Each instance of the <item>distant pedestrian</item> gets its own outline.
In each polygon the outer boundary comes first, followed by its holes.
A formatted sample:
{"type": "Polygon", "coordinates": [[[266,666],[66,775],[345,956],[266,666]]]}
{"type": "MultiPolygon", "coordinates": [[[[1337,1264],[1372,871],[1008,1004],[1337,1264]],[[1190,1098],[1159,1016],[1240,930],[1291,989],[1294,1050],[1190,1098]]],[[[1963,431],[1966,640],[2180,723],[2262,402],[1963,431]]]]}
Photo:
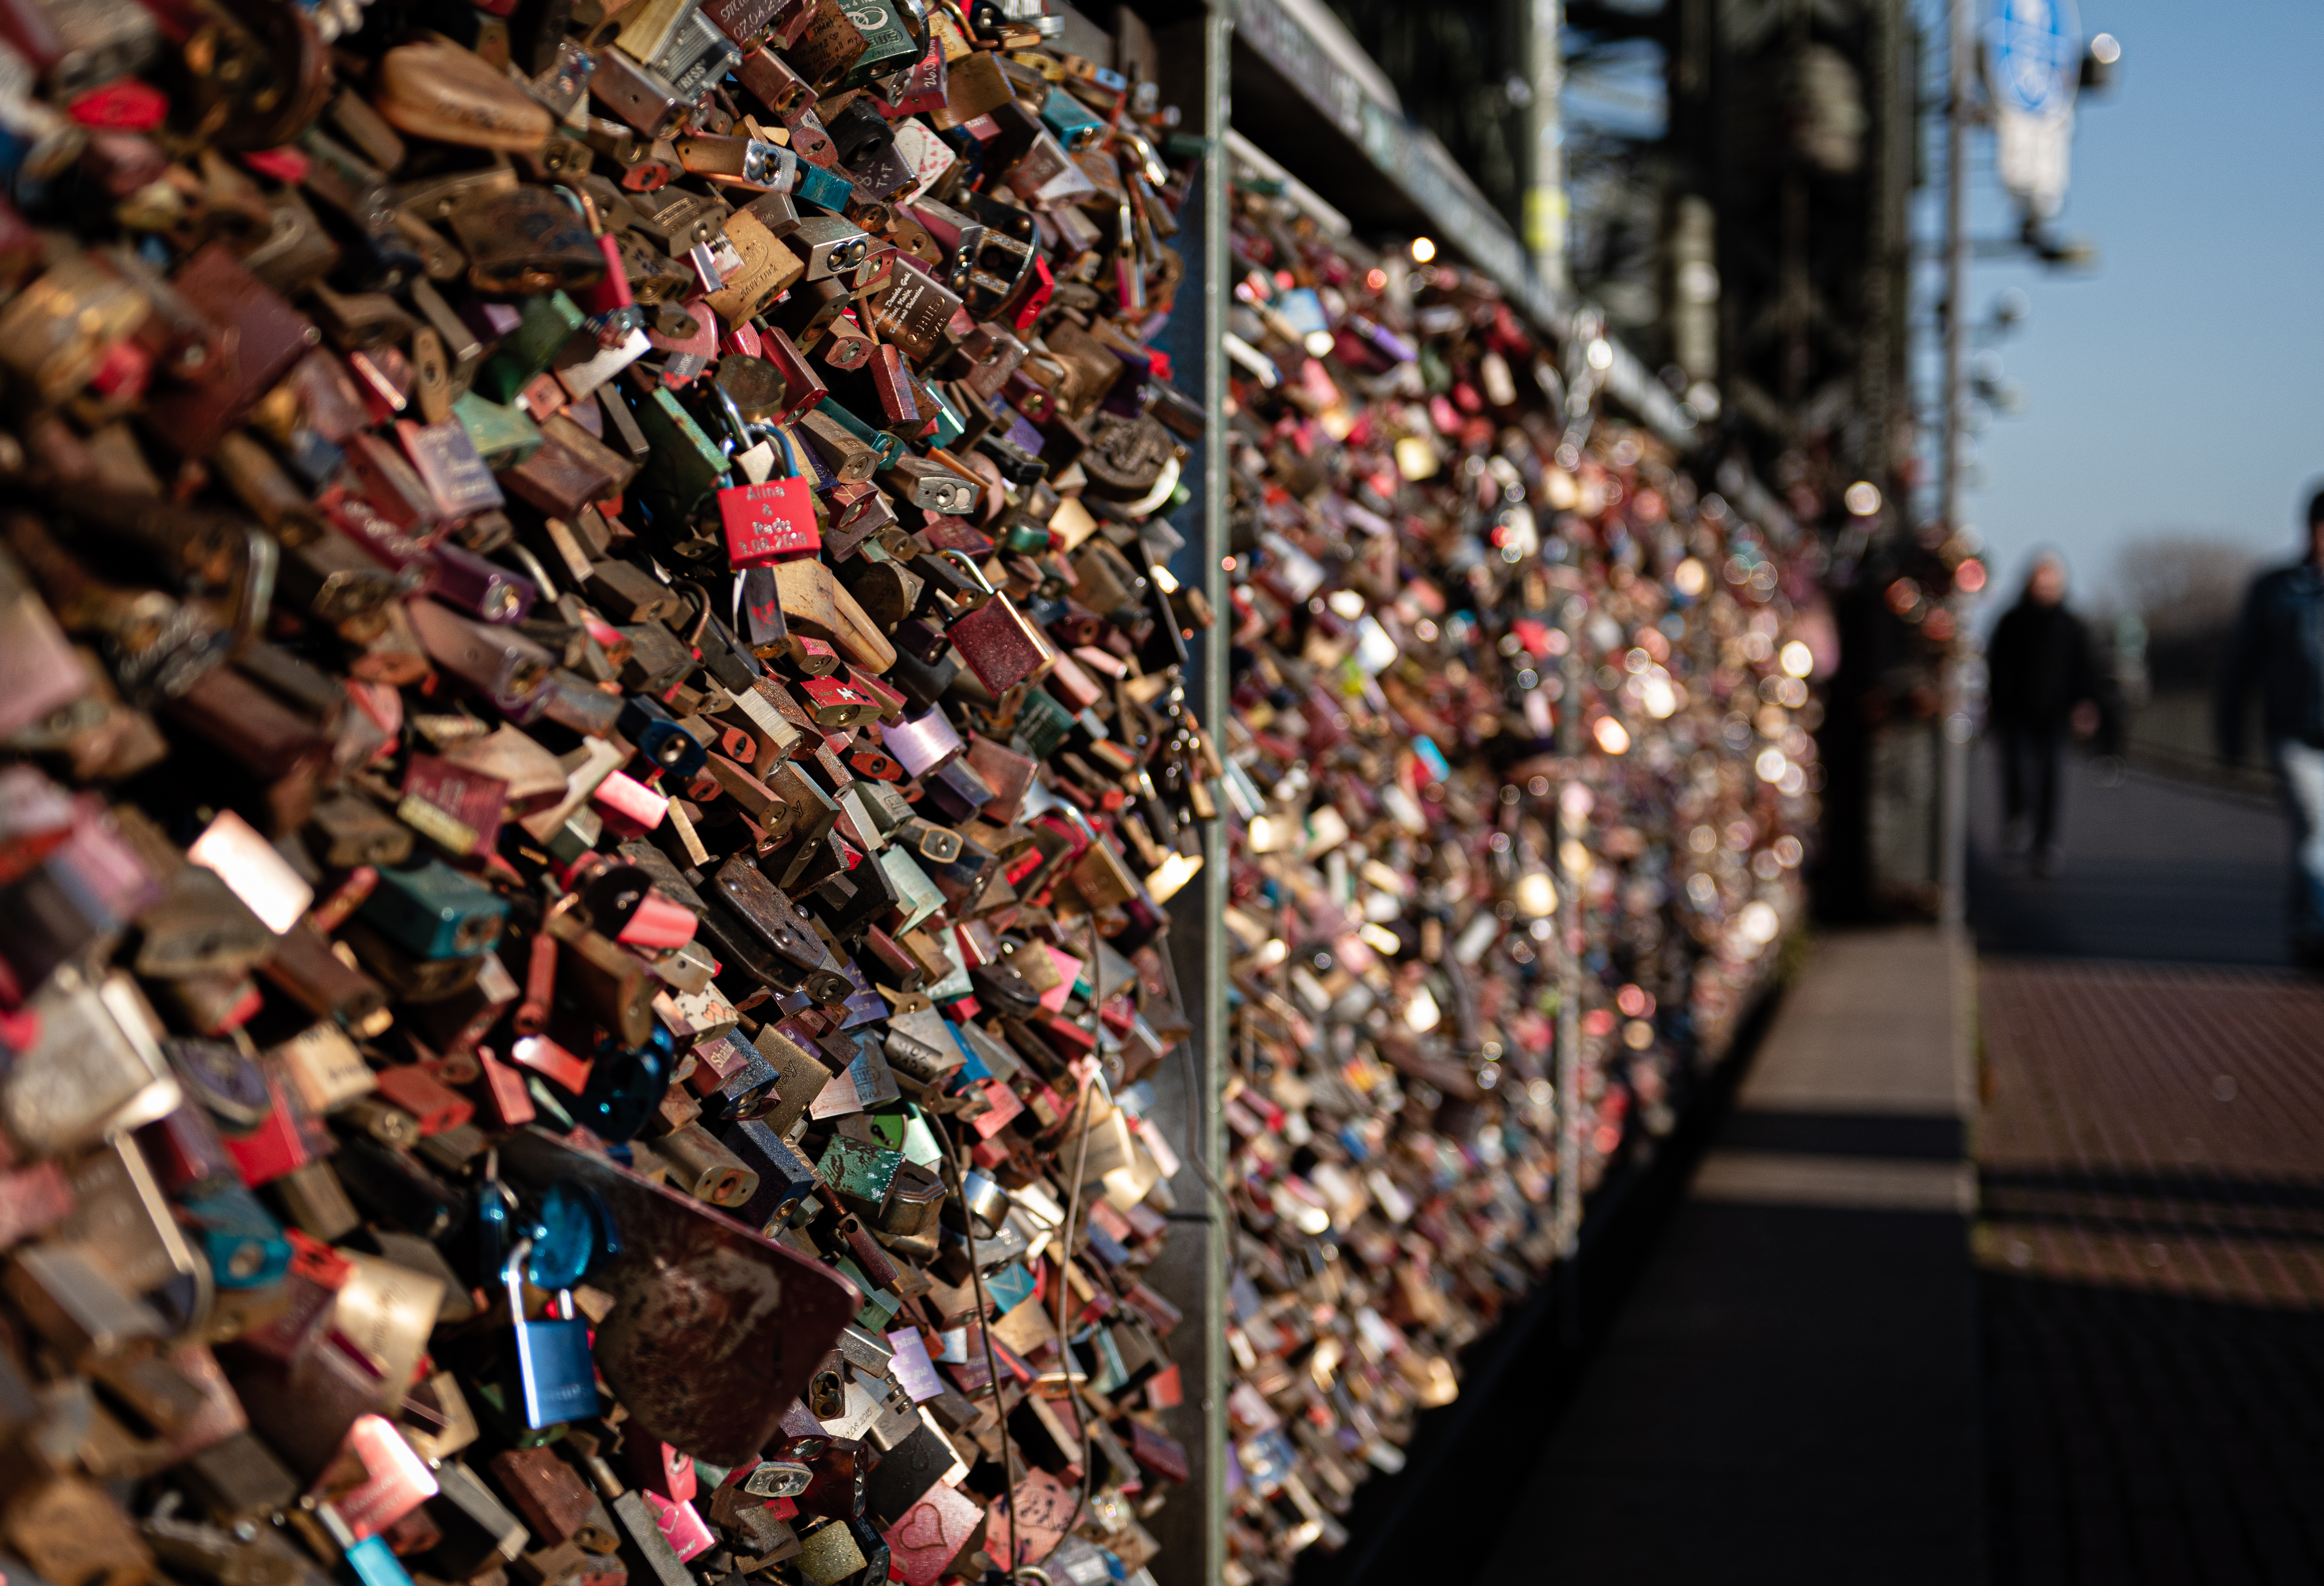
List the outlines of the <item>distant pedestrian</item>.
{"type": "Polygon", "coordinates": [[[1989,712],[2000,754],[2008,844],[2013,856],[2031,855],[2036,874],[2053,874],[2060,853],[2059,810],[2063,753],[2070,738],[2091,738],[2106,722],[2112,689],[2094,658],[2087,627],[2064,604],[2069,575],[2061,557],[2047,551],[2036,557],[2019,601],[1999,620],[1987,649],[1989,712]]]}
{"type": "Polygon", "coordinates": [[[2311,967],[2324,968],[2324,490],[2318,491],[2307,504],[2307,550],[2301,560],[2261,575],[2248,590],[2221,675],[2215,722],[2219,754],[2230,765],[2243,758],[2245,702],[2255,681],[2260,690],[2263,742],[2277,775],[2294,836],[2289,923],[2294,955],[2311,967]]]}

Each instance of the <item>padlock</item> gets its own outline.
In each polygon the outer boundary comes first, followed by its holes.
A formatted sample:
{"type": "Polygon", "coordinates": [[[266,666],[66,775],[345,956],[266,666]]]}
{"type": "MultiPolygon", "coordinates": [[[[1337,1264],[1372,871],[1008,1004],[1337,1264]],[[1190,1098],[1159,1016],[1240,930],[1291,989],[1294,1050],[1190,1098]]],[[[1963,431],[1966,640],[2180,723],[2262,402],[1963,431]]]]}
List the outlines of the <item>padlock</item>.
{"type": "Polygon", "coordinates": [[[729,486],[719,491],[719,510],[729,565],[737,569],[765,566],[790,558],[810,554],[821,548],[812,498],[789,454],[790,440],[776,430],[786,476],[743,486],[729,486]]]}
{"type": "Polygon", "coordinates": [[[762,48],[748,51],[736,66],[734,76],[742,88],[779,119],[813,103],[816,97],[810,85],[796,72],[779,52],[762,48]]]}
{"type": "Polygon", "coordinates": [[[36,1017],[34,1043],[16,1052],[6,1074],[0,1076],[0,1121],[19,1148],[43,1156],[57,1155],[115,1130],[131,1130],[165,1116],[178,1105],[181,1093],[156,1041],[159,1022],[127,975],[115,972],[94,985],[69,967],[60,967],[27,1006],[36,1017]]]}
{"type": "Polygon", "coordinates": [[[420,601],[407,608],[413,627],[431,659],[471,684],[495,704],[520,711],[540,693],[555,658],[535,642],[512,631],[469,620],[444,605],[420,601]]]}
{"type": "Polygon", "coordinates": [[[799,686],[799,693],[818,726],[845,728],[877,716],[876,704],[836,677],[810,678],[799,686]]]}
{"type": "Polygon", "coordinates": [[[318,1240],[327,1241],[344,1239],[364,1222],[330,1161],[312,1161],[271,1180],[266,1187],[274,1205],[280,1207],[285,1223],[318,1240]]]}
{"type": "Polygon", "coordinates": [[[456,210],[451,216],[452,228],[468,259],[468,281],[480,291],[514,296],[558,291],[582,292],[603,280],[607,267],[604,254],[580,215],[544,188],[525,186],[456,210]]]}
{"type": "Polygon", "coordinates": [[[808,215],[800,217],[797,226],[784,240],[800,256],[805,267],[805,278],[809,281],[846,274],[863,264],[870,250],[870,239],[862,227],[834,215],[808,215]]]}
{"type": "Polygon", "coordinates": [[[599,1554],[613,1552],[619,1540],[594,1519],[597,1501],[567,1462],[546,1448],[509,1449],[494,1455],[487,1467],[498,1487],[538,1538],[549,1545],[572,1541],[586,1551],[599,1554]]]}
{"type": "Polygon", "coordinates": [[[380,1415],[364,1415],[350,1426],[337,1459],[322,1474],[309,1497],[332,1509],[353,1540],[379,1536],[438,1491],[438,1480],[390,1422],[380,1415]]]}
{"type": "Polygon", "coordinates": [[[521,1274],[534,1247],[531,1239],[523,1239],[511,1251],[501,1272],[514,1331],[515,1406],[520,1409],[525,1425],[537,1430],[562,1422],[595,1415],[598,1408],[586,1322],[564,1313],[571,1305],[570,1295],[560,1285],[548,1319],[528,1320],[521,1274]]]}
{"type": "Polygon", "coordinates": [[[466,1464],[446,1460],[435,1468],[439,1492],[428,1505],[428,1517],[437,1525],[441,1537],[430,1550],[431,1559],[458,1577],[468,1578],[509,1564],[521,1554],[531,1538],[525,1526],[466,1464]]]}
{"type": "Polygon", "coordinates": [[[164,1321],[133,1294],[124,1293],[99,1262],[75,1244],[26,1246],[14,1254],[10,1266],[0,1276],[0,1286],[36,1332],[70,1365],[148,1347],[165,1333],[164,1321]]]}
{"type": "Polygon", "coordinates": [[[509,914],[506,900],[437,860],[418,866],[383,870],[380,884],[357,913],[359,917],[368,922],[406,951],[421,959],[474,956],[487,950],[498,938],[509,914]]]}
{"type": "Polygon", "coordinates": [[[669,715],[666,707],[650,695],[639,694],[625,699],[616,729],[637,747],[639,752],[648,761],[673,778],[688,778],[702,770],[707,752],[699,739],[669,715]]]}
{"type": "Polygon", "coordinates": [[[1005,595],[998,595],[977,610],[956,620],[946,632],[954,647],[987,688],[997,694],[1022,684],[1040,681],[1055,666],[1056,653],[1053,646],[1005,595]]]}
{"type": "Polygon", "coordinates": [[[558,942],[558,993],[591,1019],[614,1032],[630,1049],[644,1046],[652,1036],[651,981],[641,961],[583,924],[572,913],[551,913],[544,922],[544,930],[558,942]]]}
{"type": "Polygon", "coordinates": [[[124,1131],[82,1157],[69,1169],[75,1208],[55,1229],[55,1237],[77,1241],[126,1295],[143,1296],[176,1324],[205,1321],[211,1303],[212,1264],[187,1240],[161,1187],[134,1136],[124,1131]]]}
{"type": "MultiPolygon", "coordinates": [[[[450,853],[463,857],[491,850],[495,844],[511,789],[503,779],[477,773],[451,761],[415,754],[407,765],[401,799],[397,807],[397,816],[450,853]]],[[[403,885],[410,871],[392,867],[385,874],[397,879],[391,885],[403,885]]]]}
{"type": "Polygon", "coordinates": [[[363,1028],[385,1008],[385,992],[375,982],[332,954],[326,938],[302,921],[283,935],[273,955],[259,966],[259,973],[307,1011],[351,1029],[363,1028]]]}
{"type": "Polygon", "coordinates": [[[399,131],[443,142],[491,150],[519,152],[538,148],[554,128],[550,112],[472,52],[445,40],[401,45],[385,52],[379,62],[376,104],[381,115],[399,131]]]}

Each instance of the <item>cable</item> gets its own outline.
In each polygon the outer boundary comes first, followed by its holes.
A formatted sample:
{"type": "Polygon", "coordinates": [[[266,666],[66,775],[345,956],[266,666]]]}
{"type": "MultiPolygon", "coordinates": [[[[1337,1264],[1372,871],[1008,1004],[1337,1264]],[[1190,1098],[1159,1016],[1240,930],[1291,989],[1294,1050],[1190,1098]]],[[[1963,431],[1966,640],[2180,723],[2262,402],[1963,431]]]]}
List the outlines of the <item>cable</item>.
{"type": "MultiPolygon", "coordinates": [[[[1056,1318],[1057,1346],[1068,1395],[1072,1394],[1074,1361],[1065,1324],[1069,1286],[1067,1270],[1072,1256],[1072,1240],[1086,1160],[1089,1131],[1093,1112],[1094,1076],[1080,1087],[1081,1116],[1076,1158],[1057,1254],[1058,1289],[1056,1318]]],[[[1092,1481],[1087,1404],[1075,1403],[1075,1424],[1080,1434],[1081,1491],[1074,1512],[1075,1518],[1088,1501],[1092,1481]]],[[[1093,995],[1094,999],[1096,972],[1093,954],[1093,995]]]]}
{"type": "Polygon", "coordinates": [[[963,1191],[963,1174],[956,1157],[962,1143],[946,1130],[950,1148],[944,1156],[951,1179],[950,1192],[962,1206],[973,1286],[977,1306],[978,1332],[985,1357],[996,1417],[1003,1445],[1003,1465],[1010,1521],[1008,1574],[1012,1582],[1018,1578],[1017,1559],[1021,1525],[1015,1506],[1019,1484],[1017,1454],[1003,1408],[997,1358],[993,1351],[986,1313],[986,1297],[976,1251],[975,1219],[963,1191]]]}
{"type": "MultiPolygon", "coordinates": [[[[1075,1166],[1069,1192],[1060,1258],[1057,1335],[1068,1396],[1075,1397],[1075,1424],[1080,1435],[1081,1490],[1074,1512],[1075,1520],[1088,1503],[1093,1481],[1088,1421],[1089,1406],[1073,1395],[1073,1357],[1065,1323],[1068,1290],[1067,1268],[1073,1250],[1073,1234],[1084,1175],[1089,1132],[1093,1114],[1093,1093],[1096,1088],[1097,1070],[1094,1066],[1081,1089],[1081,1118],[1075,1166]]],[[[1094,911],[1086,916],[1091,996],[1085,1012],[1094,1051],[1098,1032],[1100,973],[1094,911]]]]}
{"type": "Polygon", "coordinates": [[[1231,1220],[1236,1213],[1229,1194],[1213,1174],[1202,1157],[1199,1113],[1200,1096],[1195,1071],[1194,1041],[1189,1039],[1178,1043],[1178,1047],[1185,1055],[1185,1061],[1180,1065],[1185,1093],[1188,1130],[1187,1148],[1180,1159],[1194,1168],[1231,1220]]]}

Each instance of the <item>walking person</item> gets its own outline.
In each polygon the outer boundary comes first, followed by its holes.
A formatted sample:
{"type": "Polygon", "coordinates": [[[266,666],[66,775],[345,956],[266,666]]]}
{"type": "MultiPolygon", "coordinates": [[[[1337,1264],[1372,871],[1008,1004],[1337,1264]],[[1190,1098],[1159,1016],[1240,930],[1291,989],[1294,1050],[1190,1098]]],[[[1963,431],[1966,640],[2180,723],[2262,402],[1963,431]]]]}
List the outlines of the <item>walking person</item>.
{"type": "Polygon", "coordinates": [[[2060,858],[2059,811],[2063,753],[2070,738],[2091,738],[2107,721],[2111,688],[2093,657],[2087,625],[2064,605],[2069,576],[2063,560],[2056,552],[2038,553],[2018,602],[1999,619],[1987,649],[1989,713],[2000,752],[2008,842],[2013,857],[2031,855],[2035,874],[2053,875],[2060,858]]]}
{"type": "Polygon", "coordinates": [[[2230,765],[2242,760],[2246,701],[2255,683],[2260,690],[2262,742],[2280,785],[2293,833],[2293,861],[2290,891],[2290,935],[2295,958],[2310,968],[2324,968],[2324,490],[2319,490],[2307,503],[2305,555],[2300,561],[2260,575],[2250,588],[2227,650],[2218,695],[2215,724],[2219,756],[2230,765]]]}

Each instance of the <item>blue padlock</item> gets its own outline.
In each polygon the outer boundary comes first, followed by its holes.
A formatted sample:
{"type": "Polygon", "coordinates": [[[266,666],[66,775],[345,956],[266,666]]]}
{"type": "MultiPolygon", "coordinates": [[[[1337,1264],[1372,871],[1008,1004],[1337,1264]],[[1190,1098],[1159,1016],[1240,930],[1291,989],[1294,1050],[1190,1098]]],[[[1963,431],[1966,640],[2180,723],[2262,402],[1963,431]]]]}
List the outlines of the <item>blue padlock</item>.
{"type": "Polygon", "coordinates": [[[534,1430],[596,1415],[599,1408],[586,1321],[568,1314],[572,1304],[569,1291],[558,1290],[551,1315],[537,1322],[525,1318],[521,1276],[534,1242],[526,1238],[515,1245],[502,1272],[514,1328],[518,1395],[527,1426],[534,1430]]]}
{"type": "Polygon", "coordinates": [[[1106,124],[1063,88],[1052,87],[1041,107],[1040,117],[1069,152],[1077,152],[1090,147],[1106,132],[1106,124]]]}
{"type": "Polygon", "coordinates": [[[385,1536],[373,1535],[354,1543],[345,1549],[344,1561],[347,1570],[358,1586],[412,1586],[411,1577],[393,1553],[385,1536]]]}
{"type": "Polygon", "coordinates": [[[509,911],[506,900],[490,888],[432,858],[418,866],[379,870],[379,882],[359,909],[359,917],[413,955],[425,961],[474,956],[490,948],[500,936],[509,911]]]}
{"type": "Polygon", "coordinates": [[[213,1193],[184,1201],[181,1208],[187,1222],[199,1240],[217,1286],[227,1288],[265,1287],[282,1277],[293,1254],[281,1226],[245,1185],[233,1182],[213,1193]]]}
{"type": "Polygon", "coordinates": [[[644,759],[678,780],[691,779],[706,765],[707,750],[657,700],[649,696],[634,694],[626,697],[616,721],[616,732],[633,744],[644,759]]]}
{"type": "Polygon", "coordinates": [[[659,1020],[653,1020],[647,1042],[634,1048],[625,1047],[616,1036],[607,1035],[595,1049],[586,1090],[573,1099],[573,1114],[605,1141],[620,1144],[632,1139],[653,1114],[667,1090],[678,1060],[671,1037],[659,1020]]]}

